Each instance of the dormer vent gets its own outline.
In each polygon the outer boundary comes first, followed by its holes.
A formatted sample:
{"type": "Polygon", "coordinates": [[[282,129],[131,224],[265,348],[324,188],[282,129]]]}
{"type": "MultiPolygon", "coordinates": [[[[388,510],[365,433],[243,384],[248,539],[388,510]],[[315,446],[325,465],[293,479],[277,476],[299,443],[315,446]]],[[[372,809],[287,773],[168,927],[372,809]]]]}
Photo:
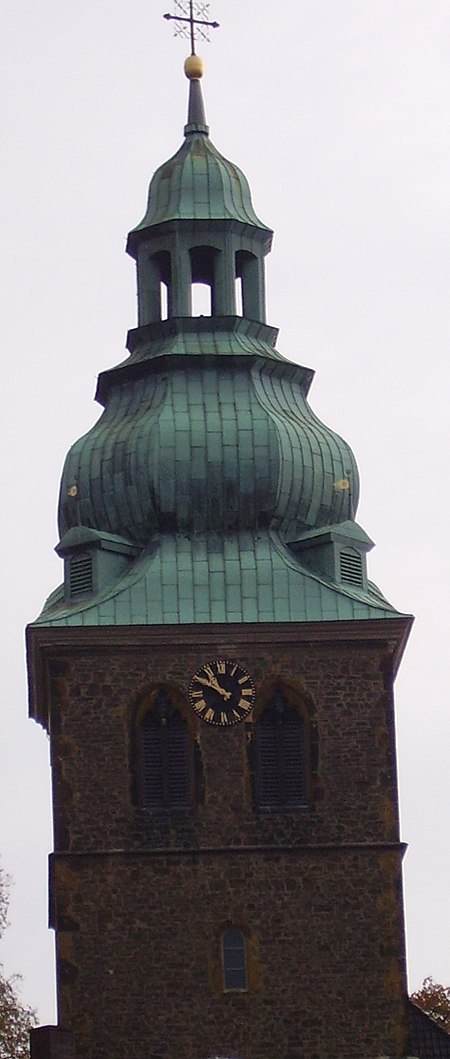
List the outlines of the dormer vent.
{"type": "Polygon", "coordinates": [[[340,580],[345,583],[360,587],[363,587],[363,558],[360,552],[352,551],[341,551],[340,556],[340,580]]]}
{"type": "Polygon", "coordinates": [[[366,553],[373,547],[373,543],[363,529],[354,520],[346,520],[342,523],[322,527],[306,532],[298,539],[290,543],[291,548],[306,568],[336,583],[366,591],[368,586],[366,553]]]}
{"type": "Polygon", "coordinates": [[[94,588],[93,579],[93,556],[91,552],[72,556],[69,561],[69,595],[71,599],[93,592],[94,588]]]}
{"type": "Polygon", "coordinates": [[[112,587],[124,574],[141,550],[138,546],[121,537],[106,533],[102,533],[89,527],[75,526],[66,532],[56,548],[57,554],[64,559],[64,596],[67,602],[76,602],[83,597],[96,594],[112,587]]]}

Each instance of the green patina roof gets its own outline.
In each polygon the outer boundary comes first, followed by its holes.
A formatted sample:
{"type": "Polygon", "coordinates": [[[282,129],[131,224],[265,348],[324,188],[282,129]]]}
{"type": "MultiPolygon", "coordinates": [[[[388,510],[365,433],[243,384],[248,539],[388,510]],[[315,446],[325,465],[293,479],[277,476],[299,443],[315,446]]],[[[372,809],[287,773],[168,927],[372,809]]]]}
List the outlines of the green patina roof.
{"type": "Polygon", "coordinates": [[[314,622],[398,617],[398,613],[372,585],[367,592],[352,586],[339,586],[306,570],[289,551],[275,532],[266,531],[257,535],[242,533],[231,536],[213,535],[186,536],[166,534],[154,540],[142,556],[114,588],[95,598],[66,605],[60,589],[50,597],[42,614],[34,624],[49,626],[168,624],[258,622],[314,622]]]}
{"type": "MultiPolygon", "coordinates": [[[[195,358],[209,358],[209,363],[218,362],[218,358],[233,358],[237,366],[241,357],[263,358],[269,360],[288,362],[275,346],[278,330],[266,324],[248,320],[242,317],[222,317],[214,319],[214,328],[209,317],[173,318],[128,331],[127,346],[131,354],[116,366],[101,373],[98,379],[96,398],[100,404],[106,404],[108,392],[120,377],[131,379],[151,370],[151,362],[161,361],[161,366],[166,358],[195,358]]],[[[314,375],[312,369],[297,366],[304,379],[304,391],[307,392],[314,375]]]]}
{"type": "Polygon", "coordinates": [[[265,357],[219,357],[212,364],[207,357],[171,357],[149,361],[147,374],[128,378],[124,367],[112,383],[103,415],[87,434],[72,446],[65,463],[61,487],[59,518],[61,536],[78,524],[123,537],[144,547],[155,532],[237,532],[245,529],[257,531],[263,526],[277,527],[292,540],[308,529],[339,523],[350,517],[358,499],[358,473],[350,446],[315,417],[306,398],[311,374],[299,366],[265,357]],[[353,491],[336,489],[336,483],[351,475],[353,491]]]}
{"type": "Polygon", "coordinates": [[[175,220],[235,220],[268,232],[272,231],[259,220],[254,210],[248,181],[240,169],[222,155],[210,140],[208,127],[205,123],[200,83],[194,80],[190,84],[190,93],[188,123],[185,128],[185,141],[174,155],[156,170],[150,184],[146,214],[130,235],[133,243],[133,233],[138,233],[152,226],[175,220]]]}
{"type": "MultiPolygon", "coordinates": [[[[357,621],[398,617],[398,613],[363,576],[360,585],[332,579],[329,565],[305,565],[313,550],[339,542],[363,554],[373,543],[354,521],[358,498],[358,472],[350,445],[315,416],[307,400],[312,371],[288,361],[275,349],[276,330],[265,324],[263,307],[257,320],[227,316],[197,317],[178,315],[163,321],[150,314],[128,336],[129,359],[100,376],[97,397],[106,408],[97,423],[69,449],[62,478],[59,511],[61,542],[57,549],[66,561],[66,596],[70,596],[70,564],[86,551],[96,552],[97,574],[82,590],[93,594],[68,600],[60,588],[50,597],[35,625],[48,626],[167,625],[200,623],[357,621]]],[[[150,185],[148,209],[142,223],[130,234],[129,249],[134,252],[149,227],[178,219],[204,230],[198,221],[223,222],[224,245],[231,235],[245,242],[250,238],[230,220],[251,227],[261,254],[259,231],[270,233],[253,211],[249,186],[242,172],[219,153],[208,138],[199,81],[191,81],[186,143],[156,173],[150,185]]],[[[236,258],[227,256],[227,283],[234,290],[236,258]]],[[[162,247],[171,233],[170,225],[154,237],[162,247]]],[[[174,282],[180,283],[180,261],[174,248],[174,282]]]]}
{"type": "MultiPolygon", "coordinates": [[[[105,380],[119,370],[132,367],[132,365],[166,356],[218,357],[227,356],[256,356],[274,360],[287,360],[274,346],[279,330],[266,324],[239,317],[223,317],[215,318],[203,317],[181,318],[172,318],[130,330],[128,334],[127,345],[131,355],[119,364],[103,373],[99,379],[105,380]]],[[[309,373],[311,380],[313,373],[311,369],[301,369],[309,373]]]]}
{"type": "Polygon", "coordinates": [[[253,208],[250,189],[246,178],[240,169],[225,158],[204,134],[195,134],[188,137],[175,155],[157,170],[150,184],[147,211],[141,222],[132,231],[137,232],[167,221],[176,220],[236,220],[264,230],[271,231],[258,218],[253,208]]]}

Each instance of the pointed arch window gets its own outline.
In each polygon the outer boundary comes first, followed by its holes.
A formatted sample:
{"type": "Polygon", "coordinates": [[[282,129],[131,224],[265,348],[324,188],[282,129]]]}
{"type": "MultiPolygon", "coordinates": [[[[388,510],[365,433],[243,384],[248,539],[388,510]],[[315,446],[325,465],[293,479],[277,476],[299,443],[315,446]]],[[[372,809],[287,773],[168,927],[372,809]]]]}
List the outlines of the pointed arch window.
{"type": "Polygon", "coordinates": [[[305,731],[305,720],[295,707],[289,702],[282,689],[277,689],[256,722],[254,738],[255,744],[255,794],[258,807],[264,809],[295,809],[307,806],[307,785],[305,731]]]}
{"type": "Polygon", "coordinates": [[[138,739],[139,743],[139,772],[140,804],[143,808],[156,810],[187,809],[191,808],[193,803],[193,744],[186,720],[175,706],[166,692],[161,690],[150,708],[145,714],[139,727],[138,739]]]}
{"type": "Polygon", "coordinates": [[[247,976],[247,965],[246,940],[244,935],[241,930],[234,926],[230,926],[224,933],[222,937],[222,956],[223,978],[223,987],[225,991],[246,991],[248,987],[247,976]]]}

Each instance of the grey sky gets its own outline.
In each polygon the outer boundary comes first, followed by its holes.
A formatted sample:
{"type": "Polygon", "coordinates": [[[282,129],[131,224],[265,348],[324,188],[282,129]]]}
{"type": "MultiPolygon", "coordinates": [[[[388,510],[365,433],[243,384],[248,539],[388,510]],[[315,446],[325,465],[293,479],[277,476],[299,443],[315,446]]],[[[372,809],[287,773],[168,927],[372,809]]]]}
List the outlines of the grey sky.
{"type": "MultiPolygon", "coordinates": [[[[363,494],[357,518],[378,546],[369,556],[369,574],[398,608],[417,617],[396,688],[403,839],[411,845],[405,861],[410,983],[414,989],[427,974],[450,984],[449,698],[448,693],[448,385],[450,246],[450,6],[448,0],[283,0],[214,0],[211,11],[222,27],[202,51],[207,63],[204,89],[212,139],[249,176],[256,212],[277,234],[268,265],[268,320],[281,328],[279,348],[286,356],[317,369],[310,397],[314,411],[352,444],[360,467],[363,494]]],[[[69,446],[100,414],[92,400],[96,374],[122,358],[126,329],[135,325],[134,263],[124,255],[125,234],[142,217],[151,172],[178,148],[185,119],[187,85],[181,69],[186,50],[162,18],[165,2],[102,0],[3,0],[0,23],[3,44],[0,101],[3,151],[1,317],[4,404],[2,417],[3,661],[0,756],[0,850],[5,868],[13,875],[11,923],[1,954],[8,970],[23,972],[25,998],[39,1007],[42,1021],[52,1020],[52,937],[46,930],[46,855],[51,843],[46,737],[27,720],[22,630],[62,575],[53,549],[57,539],[55,513],[61,464],[69,446]]]]}

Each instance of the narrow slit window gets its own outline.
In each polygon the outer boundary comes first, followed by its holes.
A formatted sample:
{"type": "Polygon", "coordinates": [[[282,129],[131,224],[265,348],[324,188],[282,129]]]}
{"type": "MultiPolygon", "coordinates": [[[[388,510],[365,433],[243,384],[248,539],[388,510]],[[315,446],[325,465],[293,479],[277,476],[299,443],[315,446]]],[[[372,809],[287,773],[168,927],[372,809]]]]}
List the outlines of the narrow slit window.
{"type": "Polygon", "coordinates": [[[225,991],[247,991],[247,975],[246,944],[244,935],[241,930],[235,927],[230,927],[225,932],[222,939],[223,981],[225,991]]]}

